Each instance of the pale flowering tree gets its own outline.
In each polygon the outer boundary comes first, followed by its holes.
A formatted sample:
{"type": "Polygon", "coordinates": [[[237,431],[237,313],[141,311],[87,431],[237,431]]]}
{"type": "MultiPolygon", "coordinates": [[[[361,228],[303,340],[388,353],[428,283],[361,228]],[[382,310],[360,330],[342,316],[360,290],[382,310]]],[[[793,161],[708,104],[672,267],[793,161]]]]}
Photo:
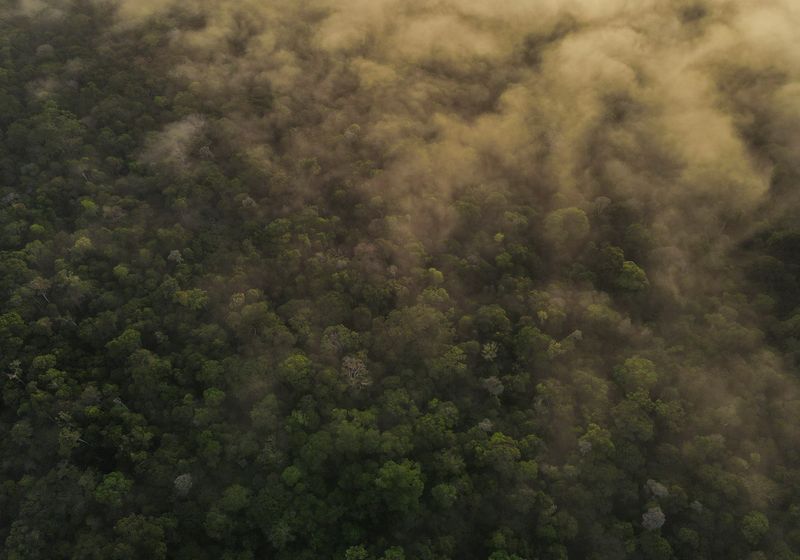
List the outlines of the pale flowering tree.
{"type": "Polygon", "coordinates": [[[485,390],[494,396],[500,396],[504,391],[504,385],[497,376],[491,376],[493,377],[486,378],[482,380],[482,384],[485,390]]]}
{"type": "Polygon", "coordinates": [[[170,262],[175,262],[173,263],[179,264],[183,262],[183,259],[181,251],[177,249],[171,250],[167,258],[170,262]]]}
{"type": "Polygon", "coordinates": [[[354,356],[347,356],[342,359],[341,372],[346,381],[351,387],[358,388],[362,388],[370,385],[371,381],[368,370],[365,363],[360,357],[354,356]]]}
{"type": "Polygon", "coordinates": [[[499,347],[496,342],[491,341],[483,345],[481,354],[484,360],[489,362],[493,362],[497,358],[499,347]]]}
{"type": "Polygon", "coordinates": [[[666,518],[662,510],[658,506],[649,508],[647,512],[642,515],[642,526],[647,530],[654,530],[658,529],[664,525],[666,518]]]}
{"type": "Polygon", "coordinates": [[[652,479],[648,479],[646,483],[647,487],[652,494],[657,497],[666,497],[670,494],[666,486],[652,479]]]}
{"type": "Polygon", "coordinates": [[[186,495],[191,489],[193,485],[193,479],[192,475],[188,473],[184,473],[176,477],[174,481],[174,487],[176,492],[180,495],[186,495]]]}

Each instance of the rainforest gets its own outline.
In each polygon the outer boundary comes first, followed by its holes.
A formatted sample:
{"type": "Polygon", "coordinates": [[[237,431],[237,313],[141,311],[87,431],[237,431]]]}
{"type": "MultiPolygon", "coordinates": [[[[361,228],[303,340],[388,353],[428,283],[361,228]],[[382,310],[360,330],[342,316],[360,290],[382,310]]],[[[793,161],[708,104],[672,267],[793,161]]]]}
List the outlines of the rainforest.
{"type": "Polygon", "coordinates": [[[782,0],[0,0],[0,558],[15,560],[800,560],[800,2],[782,0]]]}

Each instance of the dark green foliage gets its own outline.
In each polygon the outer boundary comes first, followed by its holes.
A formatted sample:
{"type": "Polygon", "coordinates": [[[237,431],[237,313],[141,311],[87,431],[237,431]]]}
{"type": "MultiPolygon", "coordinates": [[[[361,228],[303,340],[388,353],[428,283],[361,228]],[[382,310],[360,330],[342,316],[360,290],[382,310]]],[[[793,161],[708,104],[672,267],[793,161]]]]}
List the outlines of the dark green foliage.
{"type": "MultiPolygon", "coordinates": [[[[453,192],[446,240],[413,230],[408,213],[360,186],[381,175],[387,154],[343,153],[342,144],[359,147],[365,132],[353,123],[300,158],[288,148],[298,127],[325,120],[303,91],[288,109],[268,83],[248,83],[242,107],[274,136],[262,162],[243,149],[228,101],[204,97],[197,85],[170,71],[185,59],[167,50],[171,28],[184,32],[205,25],[200,16],[176,10],[137,27],[118,26],[107,3],[65,2],[59,22],[1,10],[0,67],[0,556],[10,560],[105,559],[454,560],[799,558],[800,544],[800,457],[796,443],[800,411],[794,385],[779,375],[784,358],[793,373],[800,358],[800,227],[794,218],[763,225],[718,272],[728,283],[684,301],[656,280],[659,243],[649,229],[649,216],[625,198],[567,207],[544,186],[532,195],[527,178],[511,177],[504,186],[473,185],[453,192]],[[158,141],[177,125],[201,130],[178,156],[158,141]],[[28,91],[47,77],[58,85],[36,96],[28,91]],[[327,157],[346,161],[332,172],[327,157]]],[[[243,20],[227,44],[234,58],[247,52],[248,30],[243,20]]],[[[340,76],[326,85],[345,95],[353,85],[340,76]]],[[[701,17],[700,8],[687,7],[686,19],[701,17]]],[[[327,58],[314,73],[340,63],[327,58]]]]}

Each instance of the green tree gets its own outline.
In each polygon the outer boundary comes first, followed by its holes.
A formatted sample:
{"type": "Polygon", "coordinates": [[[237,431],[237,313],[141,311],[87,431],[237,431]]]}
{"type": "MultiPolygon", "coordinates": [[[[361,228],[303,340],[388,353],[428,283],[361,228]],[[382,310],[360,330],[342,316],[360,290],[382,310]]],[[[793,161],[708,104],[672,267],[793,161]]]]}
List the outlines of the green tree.
{"type": "Polygon", "coordinates": [[[100,503],[114,507],[120,507],[133,486],[133,482],[125,477],[122,473],[115,471],[104,476],[102,481],[95,487],[94,494],[95,499],[100,503]]]}
{"type": "Polygon", "coordinates": [[[749,513],[742,519],[740,527],[741,532],[747,542],[752,546],[757,546],[769,530],[770,525],[767,517],[761,512],[755,511],[749,513]]]}
{"type": "Polygon", "coordinates": [[[398,463],[390,460],[383,464],[378,471],[375,481],[376,487],[380,490],[384,503],[389,511],[393,511],[405,515],[412,515],[418,510],[420,505],[419,501],[424,489],[424,481],[422,475],[421,467],[418,463],[405,459],[398,463]]]}

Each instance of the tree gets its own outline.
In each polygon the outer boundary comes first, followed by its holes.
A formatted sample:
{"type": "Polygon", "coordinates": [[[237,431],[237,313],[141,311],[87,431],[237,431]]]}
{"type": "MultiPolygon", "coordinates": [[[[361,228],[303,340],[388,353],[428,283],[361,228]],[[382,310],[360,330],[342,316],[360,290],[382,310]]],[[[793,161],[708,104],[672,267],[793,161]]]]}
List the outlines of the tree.
{"type": "Polygon", "coordinates": [[[652,361],[638,357],[634,357],[628,359],[621,365],[614,369],[614,377],[616,381],[626,393],[633,393],[640,390],[649,391],[658,380],[658,374],[656,371],[655,365],[652,361]]]}
{"type": "Polygon", "coordinates": [[[98,484],[94,491],[94,496],[97,501],[101,503],[112,507],[119,508],[130,491],[134,482],[126,478],[122,473],[115,471],[104,476],[100,484],[98,484]]]}
{"type": "Polygon", "coordinates": [[[396,512],[402,515],[412,515],[418,510],[420,505],[419,501],[424,489],[424,482],[420,465],[416,462],[405,459],[398,463],[390,460],[383,464],[378,471],[375,481],[376,487],[380,490],[384,503],[389,511],[396,512]]]}
{"type": "Polygon", "coordinates": [[[278,371],[280,378],[297,390],[306,390],[310,385],[312,369],[312,363],[309,358],[299,353],[295,353],[284,360],[279,367],[278,371]]]}
{"type": "Polygon", "coordinates": [[[561,247],[567,249],[573,249],[580,245],[588,235],[590,230],[590,226],[588,218],[584,211],[576,207],[560,208],[552,212],[545,218],[544,224],[545,232],[548,238],[561,247]]]}
{"type": "Polygon", "coordinates": [[[749,512],[742,520],[740,527],[741,532],[747,542],[752,546],[756,547],[768,531],[770,526],[768,518],[762,513],[757,511],[749,512]]]}
{"type": "Polygon", "coordinates": [[[645,271],[632,261],[624,261],[621,271],[614,284],[620,289],[631,292],[637,292],[645,290],[649,285],[649,281],[645,271]]]}
{"type": "Polygon", "coordinates": [[[154,560],[164,560],[167,556],[167,549],[164,529],[159,519],[136,514],[132,514],[119,520],[114,527],[114,532],[118,538],[111,555],[116,560],[134,560],[138,558],[150,558],[154,560]]]}

